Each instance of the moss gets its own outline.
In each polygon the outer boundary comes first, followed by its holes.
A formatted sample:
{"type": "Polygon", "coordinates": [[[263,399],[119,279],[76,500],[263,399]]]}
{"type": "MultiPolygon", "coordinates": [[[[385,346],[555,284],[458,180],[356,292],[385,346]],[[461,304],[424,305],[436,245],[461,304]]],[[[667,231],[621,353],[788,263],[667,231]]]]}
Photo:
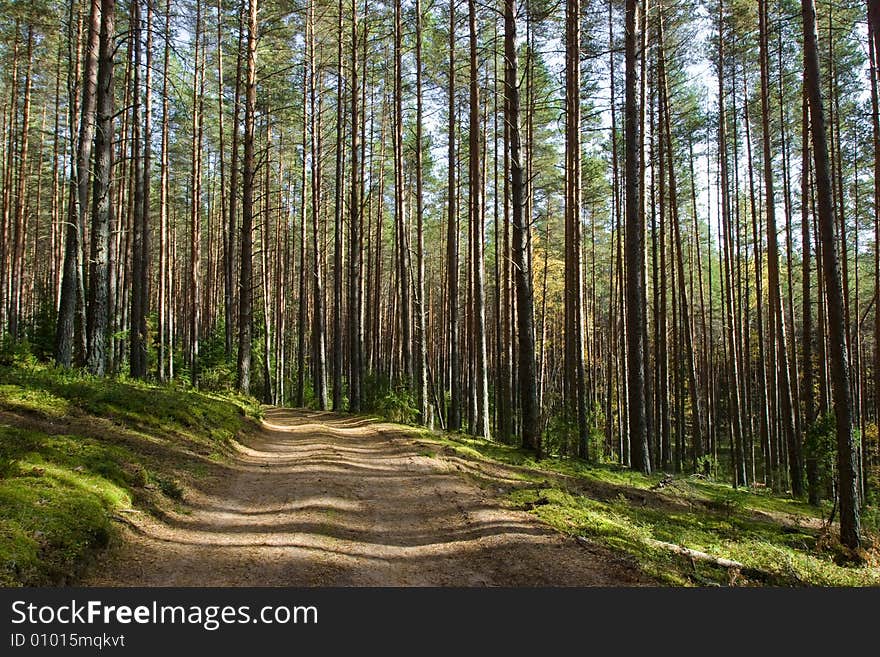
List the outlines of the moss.
{"type": "MultiPolygon", "coordinates": [[[[880,586],[880,568],[870,565],[855,565],[842,558],[844,553],[823,521],[828,511],[762,488],[734,488],[728,484],[686,476],[671,476],[661,473],[648,476],[617,466],[591,464],[575,459],[551,458],[536,460],[531,452],[473,437],[449,435],[422,430],[416,433],[420,438],[444,445],[443,453],[473,460],[493,461],[505,465],[505,478],[524,482],[508,493],[510,504],[533,513],[562,532],[594,540],[634,558],[646,573],[669,585],[731,584],[731,572],[708,563],[694,562],[657,545],[656,541],[670,543],[741,562],[749,570],[763,574],[759,581],[736,576],[737,583],[784,585],[857,586],[880,586]]],[[[877,544],[878,536],[870,534],[867,541],[877,544]]]]}
{"type": "Polygon", "coordinates": [[[210,472],[205,460],[222,458],[247,418],[258,415],[258,406],[251,400],[121,379],[98,379],[79,373],[32,366],[0,368],[0,423],[0,586],[65,584],[73,580],[96,551],[106,546],[114,534],[112,515],[135,505],[151,510],[167,500],[171,503],[184,497],[184,480],[210,472]]]}

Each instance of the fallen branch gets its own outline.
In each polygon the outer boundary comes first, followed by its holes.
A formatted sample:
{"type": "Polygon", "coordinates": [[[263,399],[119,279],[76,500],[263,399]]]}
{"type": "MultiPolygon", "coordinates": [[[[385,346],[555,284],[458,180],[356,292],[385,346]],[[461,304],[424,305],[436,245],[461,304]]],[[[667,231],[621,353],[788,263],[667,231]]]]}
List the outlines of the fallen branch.
{"type": "MultiPolygon", "coordinates": [[[[716,557],[707,553],[675,544],[653,539],[646,539],[646,543],[652,547],[664,549],[679,555],[689,558],[694,566],[696,561],[703,562],[743,574],[747,577],[764,581],[769,581],[773,577],[769,572],[747,566],[737,561],[721,557],[716,557]]],[[[586,547],[590,545],[589,539],[583,536],[576,536],[576,540],[582,545],[586,547]]]]}
{"type": "Polygon", "coordinates": [[[743,564],[736,561],[721,557],[716,557],[707,553],[671,543],[646,538],[646,542],[653,547],[658,547],[689,558],[693,560],[707,562],[720,567],[742,570],[747,567],[743,564]]]}
{"type": "Polygon", "coordinates": [[[660,548],[688,558],[694,562],[698,561],[705,562],[718,567],[735,570],[751,578],[765,581],[771,578],[771,574],[765,571],[759,569],[748,567],[740,562],[722,557],[717,557],[704,552],[679,545],[653,539],[645,539],[650,546],[660,548]]]}

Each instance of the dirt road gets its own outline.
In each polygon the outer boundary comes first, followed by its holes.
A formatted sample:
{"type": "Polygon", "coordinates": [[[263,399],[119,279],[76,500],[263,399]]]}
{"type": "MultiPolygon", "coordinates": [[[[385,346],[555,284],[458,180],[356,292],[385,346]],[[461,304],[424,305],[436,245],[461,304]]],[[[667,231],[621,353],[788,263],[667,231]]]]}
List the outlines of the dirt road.
{"type": "Polygon", "coordinates": [[[505,501],[504,491],[515,483],[504,469],[445,456],[441,447],[419,441],[396,427],[336,414],[284,409],[268,409],[261,429],[249,435],[236,455],[199,489],[186,491],[185,512],[172,514],[160,521],[143,514],[133,514],[122,545],[96,568],[84,584],[119,586],[236,586],[259,585],[294,586],[505,586],[632,585],[650,583],[633,564],[598,546],[585,546],[554,531],[526,512],[514,510],[505,501]]]}

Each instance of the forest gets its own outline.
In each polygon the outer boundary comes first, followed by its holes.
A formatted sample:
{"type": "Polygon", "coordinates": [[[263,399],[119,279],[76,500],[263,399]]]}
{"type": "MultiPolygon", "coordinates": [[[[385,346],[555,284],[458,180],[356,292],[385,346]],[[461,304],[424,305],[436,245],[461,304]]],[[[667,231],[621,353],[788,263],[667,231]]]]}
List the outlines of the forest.
{"type": "MultiPolygon", "coordinates": [[[[533,459],[612,467],[647,475],[715,482],[821,509],[841,546],[861,560],[873,542],[880,491],[880,212],[880,0],[498,0],[32,0],[2,0],[0,18],[0,366],[26,362],[113,385],[128,381],[256,400],[271,407],[364,414],[515,448],[533,459]]],[[[25,387],[30,378],[7,368],[0,376],[25,387]]]]}

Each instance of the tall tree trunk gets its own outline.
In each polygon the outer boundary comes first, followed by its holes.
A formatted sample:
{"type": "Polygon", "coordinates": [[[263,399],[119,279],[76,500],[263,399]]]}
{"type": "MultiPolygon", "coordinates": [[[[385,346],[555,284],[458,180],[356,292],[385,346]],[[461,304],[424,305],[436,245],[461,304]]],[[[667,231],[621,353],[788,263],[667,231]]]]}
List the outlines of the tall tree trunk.
{"type": "Polygon", "coordinates": [[[760,433],[764,465],[764,482],[772,485],[774,474],[768,472],[775,456],[775,447],[770,438],[770,406],[768,396],[767,365],[765,350],[766,345],[764,324],[763,269],[762,252],[758,224],[758,211],[753,172],[753,165],[751,141],[751,123],[748,109],[749,105],[747,81],[744,74],[743,78],[744,92],[744,118],[747,152],[747,161],[749,181],[750,207],[755,266],[756,318],[758,345],[758,398],[757,402],[760,407],[760,433]]]}
{"type": "Polygon", "coordinates": [[[307,98],[307,72],[305,61],[303,67],[303,94],[301,132],[300,144],[301,148],[300,205],[299,240],[300,244],[298,268],[299,272],[299,290],[297,326],[297,360],[298,364],[296,394],[296,405],[300,407],[305,406],[305,388],[307,363],[306,350],[306,342],[308,306],[308,277],[306,273],[306,257],[307,191],[308,187],[307,176],[307,127],[308,123],[307,98]]]}
{"type": "Polygon", "coordinates": [[[0,335],[7,330],[7,308],[10,272],[8,268],[9,232],[10,216],[12,201],[13,174],[15,162],[15,126],[18,113],[18,66],[20,33],[19,28],[19,20],[14,21],[14,34],[12,47],[11,78],[9,87],[12,92],[12,97],[10,102],[6,144],[6,164],[3,179],[2,210],[2,225],[0,225],[0,335]]]}
{"type": "Polygon", "coordinates": [[[664,128],[667,148],[669,181],[669,201],[675,245],[678,294],[683,332],[684,348],[691,400],[692,422],[691,432],[693,449],[693,465],[696,466],[697,459],[702,455],[702,432],[703,422],[701,401],[698,382],[691,306],[685,281],[683,246],[678,208],[677,183],[675,172],[668,85],[666,69],[662,11],[658,16],[659,28],[659,82],[661,101],[664,107],[664,128]]]}
{"type": "Polygon", "coordinates": [[[470,93],[469,141],[469,190],[473,279],[472,318],[474,349],[474,395],[476,400],[474,430],[475,435],[490,438],[488,388],[486,327],[484,300],[484,280],[482,178],[480,110],[477,50],[476,0],[468,0],[470,93]]]}
{"type": "Polygon", "coordinates": [[[111,179],[113,139],[113,86],[114,22],[115,0],[101,0],[101,11],[96,96],[96,126],[94,148],[91,243],[90,252],[86,366],[92,374],[103,375],[107,372],[108,356],[108,329],[110,305],[109,256],[111,215],[112,211],[110,183],[111,179]]]}
{"type": "Polygon", "coordinates": [[[261,292],[263,327],[262,354],[263,384],[262,396],[264,403],[271,404],[273,396],[271,370],[271,348],[273,332],[272,302],[271,297],[273,292],[270,282],[271,259],[269,235],[271,231],[270,219],[271,192],[270,188],[271,178],[272,124],[270,106],[266,102],[263,106],[263,121],[265,125],[265,155],[260,165],[263,171],[261,209],[259,215],[262,219],[259,224],[261,241],[259,251],[261,292]]]}
{"type": "Polygon", "coordinates": [[[720,162],[720,212],[724,235],[723,273],[724,277],[725,311],[724,322],[728,363],[730,406],[729,416],[731,421],[732,451],[734,470],[734,486],[746,484],[745,466],[743,456],[742,398],[741,394],[739,346],[736,336],[736,307],[734,301],[732,266],[732,249],[731,212],[729,194],[729,169],[727,147],[727,142],[724,75],[725,71],[724,50],[724,5],[722,0],[719,5],[718,27],[719,31],[718,50],[718,77],[719,85],[718,114],[720,162]]]}
{"type": "Polygon", "coordinates": [[[423,175],[423,159],[422,155],[423,145],[422,32],[422,9],[421,0],[415,0],[416,42],[415,60],[416,70],[416,127],[415,171],[416,183],[416,261],[415,312],[416,313],[415,376],[416,397],[419,414],[418,420],[423,424],[429,424],[427,376],[427,334],[425,294],[424,228],[423,175]]]}
{"type": "Polygon", "coordinates": [[[162,103],[162,120],[161,133],[159,217],[160,221],[159,234],[159,272],[158,317],[157,328],[158,332],[157,373],[160,381],[165,381],[167,376],[173,376],[173,358],[170,346],[170,330],[172,323],[170,318],[171,306],[170,300],[169,249],[168,229],[169,223],[169,200],[168,195],[169,173],[169,107],[168,90],[171,34],[170,30],[171,8],[171,0],[166,0],[165,7],[162,103]],[[166,350],[169,355],[168,360],[169,366],[166,371],[166,350]]]}
{"type": "Polygon", "coordinates": [[[800,437],[795,433],[794,408],[790,375],[785,319],[782,309],[779,272],[779,258],[775,216],[774,180],[770,128],[769,56],[767,26],[767,0],[759,0],[759,18],[762,122],[763,166],[766,199],[768,291],[771,317],[771,330],[776,329],[771,335],[776,352],[777,374],[781,404],[780,419],[786,438],[789,466],[789,474],[793,495],[800,498],[803,494],[803,467],[800,437]]]}
{"type": "Polygon", "coordinates": [[[12,251],[11,256],[11,297],[9,303],[9,335],[14,340],[18,340],[20,336],[19,324],[22,307],[22,294],[24,271],[23,266],[27,227],[27,219],[26,206],[28,193],[27,188],[31,102],[32,98],[34,29],[32,25],[28,25],[25,57],[26,65],[18,161],[18,174],[12,251]]]}
{"type": "MultiPolygon", "coordinates": [[[[228,212],[226,169],[224,105],[224,81],[222,33],[223,27],[222,0],[217,0],[216,5],[217,27],[216,36],[217,86],[218,134],[220,182],[219,198],[220,202],[220,230],[222,234],[222,241],[224,330],[224,353],[228,362],[231,358],[233,334],[232,303],[234,283],[232,277],[233,241],[230,237],[229,222],[232,214],[228,212]]],[[[235,194],[231,186],[230,196],[235,194]]]]}
{"type": "Polygon", "coordinates": [[[880,426],[880,100],[878,100],[878,67],[880,67],[880,0],[869,0],[868,5],[870,42],[869,47],[871,71],[872,120],[874,156],[873,168],[874,180],[873,196],[874,204],[874,297],[875,301],[874,320],[874,388],[875,392],[874,403],[875,420],[880,426]]]}
{"type": "MultiPolygon", "coordinates": [[[[801,368],[802,382],[802,397],[805,426],[809,432],[816,418],[814,383],[812,309],[811,256],[812,243],[810,230],[811,184],[810,144],[809,139],[809,110],[805,84],[802,95],[801,192],[802,267],[802,364],[801,368]]],[[[818,459],[816,454],[811,450],[806,459],[808,502],[813,505],[819,505],[818,459]]]]}
{"type": "MultiPolygon", "coordinates": [[[[54,130],[52,154],[52,189],[51,212],[50,251],[49,275],[46,281],[46,288],[52,290],[52,307],[56,313],[56,322],[60,299],[61,277],[62,268],[61,264],[63,255],[60,236],[62,232],[63,223],[61,219],[64,203],[60,187],[62,160],[60,153],[61,125],[62,118],[61,103],[61,91],[62,55],[63,41],[59,38],[56,53],[54,104],[54,130]]],[[[74,144],[75,122],[70,122],[69,127],[69,132],[74,144]]],[[[67,35],[72,36],[73,25],[67,35]]],[[[35,259],[37,245],[35,242],[35,259]]]]}
{"type": "MultiPolygon", "coordinates": [[[[130,344],[130,373],[133,378],[145,378],[147,373],[147,355],[146,316],[148,301],[148,242],[147,231],[149,207],[149,151],[150,145],[149,122],[149,106],[144,106],[145,118],[141,119],[141,46],[142,32],[139,0],[131,0],[131,20],[134,24],[132,42],[134,51],[133,92],[132,112],[133,134],[132,152],[134,173],[134,197],[133,220],[131,303],[129,334],[130,344]],[[141,125],[143,125],[143,147],[141,147],[141,125]]],[[[147,50],[148,62],[145,71],[144,89],[149,95],[150,77],[149,44],[147,50]]],[[[148,1],[148,20],[144,23],[150,32],[151,5],[148,1]]]]}
{"type": "Polygon", "coordinates": [[[576,420],[578,429],[578,453],[581,458],[587,458],[589,429],[587,425],[585,379],[583,348],[583,298],[581,266],[581,173],[580,110],[580,33],[581,5],[579,0],[574,0],[566,4],[566,124],[565,263],[565,378],[567,394],[567,413],[576,420]]]}
{"type": "Polygon", "coordinates": [[[399,313],[401,336],[399,343],[401,357],[402,375],[407,384],[411,384],[413,375],[412,358],[412,324],[410,315],[411,303],[410,296],[409,263],[409,230],[406,220],[404,203],[403,136],[403,99],[402,42],[403,36],[401,0],[395,0],[394,9],[394,95],[393,148],[395,184],[394,205],[395,235],[399,313]]]}
{"type": "Polygon", "coordinates": [[[342,199],[344,170],[344,151],[343,136],[344,132],[343,69],[343,1],[337,0],[337,70],[336,105],[335,186],[334,225],[334,265],[333,346],[332,353],[333,371],[332,408],[337,411],[342,411],[344,355],[343,318],[343,252],[344,248],[343,223],[343,206],[342,199]]]}
{"type": "Polygon", "coordinates": [[[517,320],[519,398],[522,417],[522,436],[523,446],[540,452],[541,442],[536,373],[533,296],[531,264],[529,255],[531,246],[530,218],[524,215],[524,171],[520,132],[520,94],[518,86],[518,64],[516,38],[517,22],[515,0],[505,0],[504,7],[505,96],[506,122],[509,139],[510,185],[512,205],[513,243],[512,257],[515,276],[517,320]]]}
{"type": "Polygon", "coordinates": [[[237,386],[240,391],[248,394],[250,387],[252,352],[253,308],[253,236],[255,165],[254,145],[255,133],[256,87],[256,42],[258,22],[257,16],[258,12],[257,0],[248,0],[247,5],[248,11],[245,98],[244,154],[243,171],[241,243],[240,262],[239,297],[239,322],[237,376],[237,386]]]}
{"type": "Polygon", "coordinates": [[[460,375],[459,335],[459,232],[458,223],[456,170],[457,166],[455,133],[456,127],[456,61],[455,56],[456,0],[449,0],[448,69],[448,105],[447,128],[448,147],[447,154],[447,272],[448,324],[447,329],[449,345],[448,351],[450,400],[447,412],[447,430],[458,431],[461,426],[460,375]]]}
{"type": "MultiPolygon", "coordinates": [[[[100,32],[100,0],[91,0],[87,31],[85,55],[81,78],[82,82],[82,101],[80,105],[79,132],[75,144],[75,149],[71,149],[72,170],[65,237],[62,283],[55,339],[55,360],[61,366],[67,368],[73,364],[77,306],[84,307],[82,257],[85,216],[88,199],[89,165],[94,134],[97,81],[98,48],[100,32]]],[[[71,131],[76,123],[76,103],[74,97],[70,114],[71,131]]],[[[73,73],[76,80],[79,73],[79,52],[73,73]]],[[[85,350],[80,348],[80,358],[85,358],[85,350]]],[[[81,331],[81,339],[85,340],[85,331],[81,331]]],[[[75,93],[77,87],[69,81],[75,93]]]]}
{"type": "Polygon", "coordinates": [[[361,225],[360,172],[359,157],[360,153],[359,138],[360,122],[358,100],[359,83],[358,76],[358,25],[357,0],[353,0],[351,10],[352,49],[351,54],[351,166],[349,264],[348,298],[349,340],[349,411],[359,413],[362,409],[362,358],[363,334],[362,290],[361,271],[362,266],[361,225]]]}
{"type": "Polygon", "coordinates": [[[202,114],[203,98],[204,55],[202,46],[203,32],[202,26],[201,3],[196,3],[196,11],[194,40],[195,51],[192,87],[192,127],[190,189],[190,223],[189,300],[189,328],[188,363],[190,370],[190,384],[198,388],[200,373],[199,351],[201,338],[203,305],[202,298],[202,216],[201,202],[202,188],[202,148],[203,118],[202,114]]]}
{"type": "Polygon", "coordinates": [[[329,406],[326,372],[326,356],[324,314],[324,298],[322,264],[322,251],[319,238],[319,217],[321,210],[321,147],[322,149],[320,106],[317,96],[317,83],[320,72],[316,72],[320,65],[316,62],[314,24],[314,6],[310,2],[308,22],[309,85],[311,128],[311,197],[313,268],[312,274],[313,294],[312,350],[313,354],[312,373],[315,396],[320,410],[326,410],[329,406]]]}
{"type": "Polygon", "coordinates": [[[852,431],[852,407],[846,347],[846,329],[844,321],[843,292],[834,239],[834,218],[823,103],[820,87],[818,47],[815,5],[814,0],[802,0],[805,84],[808,97],[815,172],[819,231],[822,248],[822,255],[828,318],[828,348],[832,374],[832,392],[837,438],[837,465],[841,542],[849,548],[859,548],[861,541],[857,478],[852,431]]]}
{"type": "Polygon", "coordinates": [[[637,50],[640,40],[638,14],[641,4],[636,0],[626,0],[625,76],[625,165],[626,187],[626,255],[627,327],[628,395],[630,455],[631,467],[647,474],[651,472],[651,466],[647,430],[647,417],[645,379],[645,357],[647,349],[646,337],[642,329],[645,310],[642,303],[642,288],[644,284],[644,217],[640,212],[639,203],[641,180],[640,171],[639,134],[640,128],[638,98],[637,50]]]}

